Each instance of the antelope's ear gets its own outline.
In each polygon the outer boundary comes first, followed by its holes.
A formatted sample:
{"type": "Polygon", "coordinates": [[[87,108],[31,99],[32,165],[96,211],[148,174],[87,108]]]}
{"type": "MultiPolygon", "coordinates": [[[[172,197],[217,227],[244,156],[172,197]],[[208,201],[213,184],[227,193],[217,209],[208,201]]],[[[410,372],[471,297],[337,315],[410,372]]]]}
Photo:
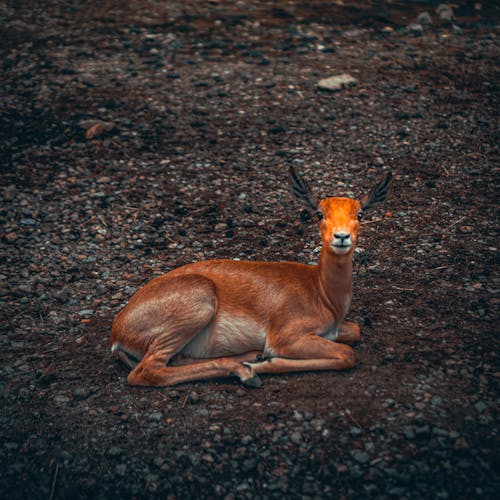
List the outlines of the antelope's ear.
{"type": "Polygon", "coordinates": [[[292,193],[303,205],[310,210],[315,211],[317,210],[318,205],[317,201],[310,188],[308,184],[295,170],[291,165],[289,171],[289,182],[292,193]]]}
{"type": "Polygon", "coordinates": [[[384,180],[379,183],[369,192],[362,197],[360,201],[363,210],[369,209],[375,206],[384,201],[388,194],[392,181],[392,174],[393,173],[389,172],[384,180]]]}

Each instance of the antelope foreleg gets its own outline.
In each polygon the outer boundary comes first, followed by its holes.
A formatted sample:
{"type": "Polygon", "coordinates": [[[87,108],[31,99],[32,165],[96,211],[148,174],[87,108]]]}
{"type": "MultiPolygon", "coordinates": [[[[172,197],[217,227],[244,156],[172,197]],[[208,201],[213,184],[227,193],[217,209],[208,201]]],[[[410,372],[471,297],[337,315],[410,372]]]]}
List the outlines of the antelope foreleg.
{"type": "Polygon", "coordinates": [[[354,322],[345,321],[340,325],[337,340],[339,342],[347,344],[352,344],[360,340],[361,336],[360,332],[360,328],[358,324],[354,322]]]}
{"type": "Polygon", "coordinates": [[[349,346],[330,341],[315,335],[305,335],[297,340],[289,346],[282,346],[278,354],[268,360],[250,363],[243,363],[247,366],[251,367],[255,374],[266,373],[279,373],[309,371],[330,370],[341,370],[351,368],[355,363],[355,358],[353,349],[349,346]]]}

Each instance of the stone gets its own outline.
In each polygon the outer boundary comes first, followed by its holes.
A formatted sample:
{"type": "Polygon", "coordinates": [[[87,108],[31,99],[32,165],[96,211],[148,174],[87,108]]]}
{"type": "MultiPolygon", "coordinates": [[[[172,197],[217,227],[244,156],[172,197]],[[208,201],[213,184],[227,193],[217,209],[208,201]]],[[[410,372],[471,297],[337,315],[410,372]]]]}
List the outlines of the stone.
{"type": "Polygon", "coordinates": [[[149,414],[148,419],[154,421],[159,421],[162,419],[163,415],[161,412],[153,412],[149,414]]]}
{"type": "Polygon", "coordinates": [[[421,24],[414,22],[412,23],[411,23],[406,27],[406,31],[416,36],[418,36],[422,34],[424,30],[421,24]]]}
{"type": "Polygon", "coordinates": [[[454,16],[453,8],[448,4],[440,4],[436,9],[436,11],[435,11],[439,18],[443,21],[451,22],[454,16]]]}
{"type": "Polygon", "coordinates": [[[370,458],[369,454],[363,451],[357,450],[356,450],[352,452],[351,453],[352,458],[361,464],[365,464],[369,462],[370,458]]]}
{"type": "Polygon", "coordinates": [[[416,435],[413,427],[411,426],[405,426],[403,429],[403,435],[404,435],[406,439],[411,440],[415,439],[416,435]]]}
{"type": "Polygon", "coordinates": [[[127,465],[122,463],[123,464],[118,464],[115,469],[117,474],[122,477],[126,475],[127,465]]]}
{"type": "Polygon", "coordinates": [[[54,401],[58,404],[62,404],[60,405],[67,404],[70,400],[70,398],[68,396],[61,394],[60,395],[56,395],[54,398],[54,401]]]}
{"type": "Polygon", "coordinates": [[[189,401],[191,404],[195,404],[199,402],[200,399],[198,393],[194,391],[190,391],[189,394],[189,401]]]}
{"type": "Polygon", "coordinates": [[[114,446],[110,448],[109,447],[107,454],[111,457],[117,457],[123,454],[123,450],[121,448],[114,446]]]}
{"type": "Polygon", "coordinates": [[[34,226],[38,223],[32,218],[23,218],[21,219],[20,220],[20,225],[29,226],[34,226]]]}
{"type": "Polygon", "coordinates": [[[347,73],[342,74],[337,75],[318,81],[317,87],[322,90],[334,91],[338,91],[346,87],[355,85],[358,80],[347,73]]]}
{"type": "Polygon", "coordinates": [[[86,387],[79,387],[73,390],[73,397],[78,400],[83,400],[87,398],[88,398],[91,393],[90,389],[86,387]]]}
{"type": "Polygon", "coordinates": [[[484,412],[488,407],[487,406],[483,401],[478,401],[478,402],[474,404],[475,409],[480,413],[484,412]]]}
{"type": "Polygon", "coordinates": [[[110,122],[106,122],[98,120],[83,120],[79,122],[79,126],[85,129],[85,137],[87,140],[91,140],[100,136],[107,132],[111,131],[115,128],[115,124],[110,122]]]}
{"type": "Polygon", "coordinates": [[[421,13],[420,13],[416,19],[416,23],[420,24],[423,27],[428,27],[432,25],[433,23],[432,18],[429,12],[425,11],[421,13]]]}
{"type": "Polygon", "coordinates": [[[363,433],[362,429],[354,426],[350,428],[350,432],[351,436],[356,437],[358,437],[362,435],[363,433]]]}
{"type": "Polygon", "coordinates": [[[227,230],[228,229],[228,225],[224,223],[219,223],[215,225],[214,230],[216,232],[223,232],[227,230]]]}
{"type": "Polygon", "coordinates": [[[83,309],[85,310],[81,310],[77,313],[81,316],[92,316],[94,314],[94,310],[90,309],[83,309]]]}

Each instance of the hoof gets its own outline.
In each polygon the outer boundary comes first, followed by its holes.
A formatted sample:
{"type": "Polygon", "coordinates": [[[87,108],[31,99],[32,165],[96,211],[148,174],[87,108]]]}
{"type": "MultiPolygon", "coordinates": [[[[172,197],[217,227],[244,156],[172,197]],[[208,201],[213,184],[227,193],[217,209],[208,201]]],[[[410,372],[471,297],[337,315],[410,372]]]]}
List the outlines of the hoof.
{"type": "Polygon", "coordinates": [[[241,380],[242,383],[247,387],[255,388],[259,388],[262,386],[262,382],[260,378],[256,375],[254,375],[254,376],[250,378],[245,380],[241,380]]]}

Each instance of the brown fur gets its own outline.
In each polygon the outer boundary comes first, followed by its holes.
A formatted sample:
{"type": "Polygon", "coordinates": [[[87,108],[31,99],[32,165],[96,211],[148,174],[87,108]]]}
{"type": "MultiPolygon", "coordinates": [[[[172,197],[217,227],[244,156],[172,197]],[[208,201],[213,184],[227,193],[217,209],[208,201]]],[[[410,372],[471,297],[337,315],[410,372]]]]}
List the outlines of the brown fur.
{"type": "Polygon", "coordinates": [[[137,358],[137,364],[128,377],[129,384],[162,386],[234,374],[251,386],[259,383],[256,374],[309,370],[339,370],[354,366],[354,351],[346,343],[352,343],[360,339],[359,327],[355,323],[344,322],[352,297],[352,257],[360,227],[358,215],[361,209],[360,202],[346,198],[327,198],[318,205],[324,217],[320,226],[323,245],[319,264],[315,266],[292,263],[247,262],[219,260],[189,264],[153,280],[138,291],[114,320],[110,340],[113,352],[122,359],[137,358]],[[337,232],[350,233],[351,246],[344,254],[331,246],[337,232]]]}

